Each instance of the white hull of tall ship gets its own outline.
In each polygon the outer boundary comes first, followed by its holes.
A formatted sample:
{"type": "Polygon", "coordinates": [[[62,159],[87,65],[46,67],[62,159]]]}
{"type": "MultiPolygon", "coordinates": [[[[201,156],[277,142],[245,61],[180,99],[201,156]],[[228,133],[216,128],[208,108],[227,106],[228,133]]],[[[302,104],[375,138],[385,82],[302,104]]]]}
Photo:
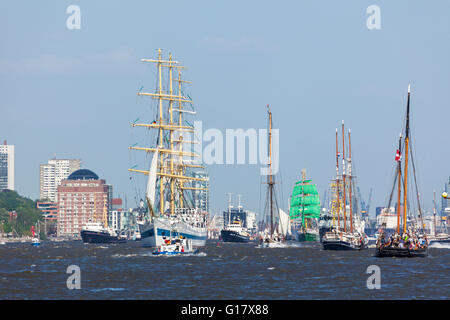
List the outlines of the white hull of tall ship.
{"type": "Polygon", "coordinates": [[[192,245],[195,247],[200,247],[205,246],[207,237],[207,229],[204,227],[199,227],[193,226],[181,221],[173,221],[171,225],[171,220],[165,217],[160,217],[153,219],[153,222],[149,222],[139,223],[139,228],[141,236],[142,247],[155,247],[163,245],[165,239],[169,239],[170,237],[171,230],[176,230],[176,233],[188,239],[192,240],[192,245]]]}

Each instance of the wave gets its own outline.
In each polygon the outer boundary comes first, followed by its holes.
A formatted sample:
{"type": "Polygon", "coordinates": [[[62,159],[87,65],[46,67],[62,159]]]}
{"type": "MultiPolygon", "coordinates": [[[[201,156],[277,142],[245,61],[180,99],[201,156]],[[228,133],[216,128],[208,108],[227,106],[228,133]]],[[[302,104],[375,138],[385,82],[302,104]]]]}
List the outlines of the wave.
{"type": "Polygon", "coordinates": [[[432,243],[429,247],[429,248],[444,249],[450,249],[450,243],[432,243]]]}

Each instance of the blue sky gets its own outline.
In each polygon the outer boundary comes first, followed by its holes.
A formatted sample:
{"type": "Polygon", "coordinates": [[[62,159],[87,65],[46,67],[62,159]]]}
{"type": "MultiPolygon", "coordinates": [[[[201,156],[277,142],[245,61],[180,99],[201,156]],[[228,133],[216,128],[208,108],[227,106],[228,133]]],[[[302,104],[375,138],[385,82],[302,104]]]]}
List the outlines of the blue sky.
{"type": "MultiPolygon", "coordinates": [[[[412,131],[419,185],[423,207],[431,210],[433,190],[439,194],[450,173],[448,166],[450,151],[446,146],[450,113],[448,94],[450,86],[450,3],[446,1],[280,1],[173,1],[169,3],[152,1],[4,1],[0,3],[0,139],[16,146],[16,190],[34,199],[39,196],[39,165],[55,155],[59,158],[81,158],[84,168],[91,169],[113,186],[115,195],[127,196],[129,206],[134,205],[135,194],[127,170],[131,165],[128,147],[135,143],[129,124],[147,112],[146,105],[136,94],[140,87],[154,88],[154,69],[141,63],[139,58],[154,58],[159,47],[189,68],[184,77],[193,82],[189,91],[205,129],[265,128],[267,122],[266,103],[272,106],[275,127],[280,129],[280,165],[281,179],[279,200],[286,209],[289,194],[303,167],[317,184],[321,197],[335,173],[335,129],[345,120],[346,127],[352,130],[353,163],[363,197],[367,200],[369,190],[373,187],[372,210],[386,204],[391,187],[397,137],[402,128],[405,110],[407,86],[411,83],[412,131]],[[67,8],[72,3],[81,8],[81,30],[66,29],[67,8]],[[369,30],[365,24],[369,16],[365,11],[369,5],[379,5],[381,12],[381,30],[369,30]]],[[[213,213],[225,209],[227,202],[226,193],[242,194],[243,205],[254,211],[262,210],[265,186],[260,184],[259,165],[213,165],[208,168],[211,178],[211,206],[213,213]]]]}

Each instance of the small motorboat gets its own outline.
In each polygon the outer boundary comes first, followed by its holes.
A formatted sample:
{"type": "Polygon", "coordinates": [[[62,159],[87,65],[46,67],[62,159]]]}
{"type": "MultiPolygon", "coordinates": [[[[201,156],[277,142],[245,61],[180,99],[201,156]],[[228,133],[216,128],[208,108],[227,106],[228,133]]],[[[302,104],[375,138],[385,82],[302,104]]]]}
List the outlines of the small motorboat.
{"type": "Polygon", "coordinates": [[[35,237],[35,238],[32,239],[31,245],[34,246],[40,246],[40,241],[39,239],[35,237]]]}
{"type": "Polygon", "coordinates": [[[180,235],[180,236],[169,238],[171,239],[165,239],[165,244],[158,246],[156,250],[151,253],[154,255],[184,255],[188,254],[190,255],[199,253],[198,249],[194,249],[192,245],[192,240],[186,238],[180,235]]]}

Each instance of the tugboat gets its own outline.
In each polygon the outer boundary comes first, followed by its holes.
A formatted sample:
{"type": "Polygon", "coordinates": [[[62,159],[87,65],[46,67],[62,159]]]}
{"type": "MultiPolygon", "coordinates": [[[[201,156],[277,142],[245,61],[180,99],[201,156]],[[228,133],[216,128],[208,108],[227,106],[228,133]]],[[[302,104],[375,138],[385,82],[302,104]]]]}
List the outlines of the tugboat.
{"type": "Polygon", "coordinates": [[[396,164],[396,173],[394,183],[387,208],[390,208],[391,203],[395,188],[395,184],[397,184],[398,193],[397,197],[397,228],[394,234],[388,235],[386,229],[383,225],[379,236],[377,240],[376,249],[376,257],[423,257],[427,256],[428,248],[428,243],[427,238],[422,229],[423,225],[421,208],[419,198],[419,192],[417,188],[417,181],[415,181],[417,199],[419,214],[419,229],[414,225],[408,227],[408,212],[409,202],[407,197],[408,191],[408,156],[411,155],[412,166],[415,180],[416,175],[413,159],[413,154],[410,150],[410,125],[409,121],[410,105],[410,86],[408,86],[407,106],[406,115],[406,123],[404,143],[404,164],[402,169],[402,134],[400,134],[399,143],[395,158],[396,164]],[[403,190],[403,199],[400,198],[403,190]],[[401,229],[401,222],[403,225],[401,229]]]}
{"type": "Polygon", "coordinates": [[[102,224],[97,222],[87,222],[82,228],[80,233],[82,239],[84,243],[126,243],[126,238],[123,238],[116,234],[112,229],[104,228],[102,224]]]}
{"type": "Polygon", "coordinates": [[[164,244],[157,247],[158,248],[151,253],[154,255],[165,255],[169,256],[176,255],[196,254],[200,251],[198,249],[194,249],[192,245],[192,240],[182,236],[183,235],[178,235],[164,240],[164,244]]]}
{"type": "Polygon", "coordinates": [[[231,204],[231,192],[229,195],[229,200],[228,211],[224,213],[224,217],[228,222],[221,231],[221,238],[223,242],[235,242],[246,243],[250,241],[250,235],[247,230],[243,225],[242,221],[240,217],[241,216],[245,219],[246,216],[240,204],[240,197],[239,200],[238,209],[233,209],[233,206],[231,204]]]}
{"type": "Polygon", "coordinates": [[[234,221],[226,226],[221,232],[221,237],[223,242],[241,242],[245,243],[250,241],[250,235],[245,229],[242,225],[241,221],[239,220],[234,220],[234,221]]]}

